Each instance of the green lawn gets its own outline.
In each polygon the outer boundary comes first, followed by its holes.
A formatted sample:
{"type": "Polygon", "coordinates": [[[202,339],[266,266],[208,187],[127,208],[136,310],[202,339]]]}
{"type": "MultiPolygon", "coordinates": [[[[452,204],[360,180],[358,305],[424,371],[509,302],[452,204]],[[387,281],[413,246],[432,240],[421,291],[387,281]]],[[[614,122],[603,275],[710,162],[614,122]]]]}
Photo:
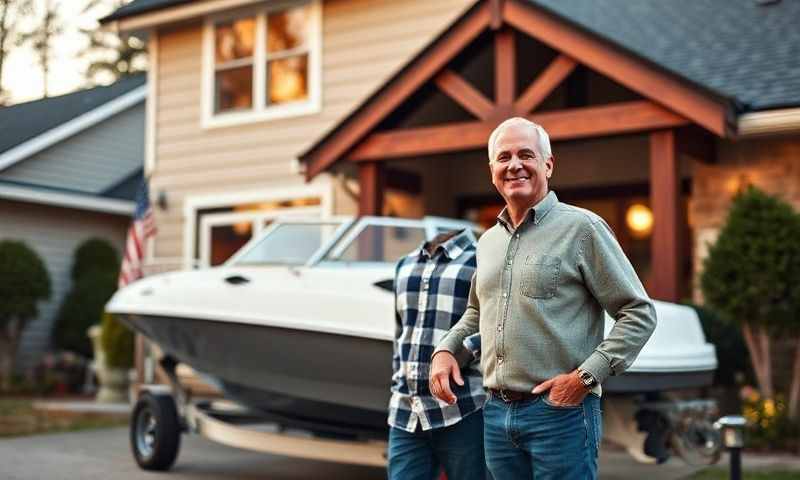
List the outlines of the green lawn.
{"type": "Polygon", "coordinates": [[[76,414],[45,412],[32,409],[33,399],[27,398],[8,398],[0,397],[0,437],[7,437],[46,433],[50,433],[126,425],[128,419],[119,415],[97,414],[76,414]]]}
{"type": "MultiPolygon", "coordinates": [[[[774,471],[743,471],[743,479],[748,480],[800,480],[800,471],[772,470],[774,471]]],[[[715,467],[704,470],[690,477],[689,480],[726,480],[730,478],[727,469],[724,469],[715,467]]]]}

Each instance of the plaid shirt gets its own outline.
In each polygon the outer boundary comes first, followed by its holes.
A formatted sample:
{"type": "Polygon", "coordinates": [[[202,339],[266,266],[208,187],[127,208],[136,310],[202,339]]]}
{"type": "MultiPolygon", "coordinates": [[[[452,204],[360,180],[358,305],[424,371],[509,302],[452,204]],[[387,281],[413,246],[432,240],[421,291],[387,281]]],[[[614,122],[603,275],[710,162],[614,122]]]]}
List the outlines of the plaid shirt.
{"type": "Polygon", "coordinates": [[[432,257],[425,248],[426,243],[399,261],[395,271],[395,284],[397,331],[394,346],[392,388],[388,421],[389,425],[410,432],[416,431],[418,425],[427,430],[453,425],[469,414],[482,408],[486,398],[482,383],[482,375],[479,369],[480,337],[476,334],[464,340],[464,351],[460,353],[464,386],[459,386],[452,382],[458,401],[452,406],[435,398],[429,390],[428,380],[431,357],[435,347],[449,330],[460,318],[466,309],[471,280],[476,268],[476,246],[466,230],[438,246],[432,257]]]}

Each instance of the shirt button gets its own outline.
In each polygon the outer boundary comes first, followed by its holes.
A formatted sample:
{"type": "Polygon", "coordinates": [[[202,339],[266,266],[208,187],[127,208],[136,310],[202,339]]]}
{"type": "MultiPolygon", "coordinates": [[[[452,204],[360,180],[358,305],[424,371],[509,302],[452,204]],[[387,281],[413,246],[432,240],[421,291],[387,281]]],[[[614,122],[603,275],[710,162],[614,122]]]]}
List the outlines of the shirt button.
{"type": "Polygon", "coordinates": [[[501,364],[502,364],[504,359],[503,356],[498,356],[497,359],[498,359],[498,363],[501,364]]]}
{"type": "Polygon", "coordinates": [[[508,260],[507,263],[507,265],[511,266],[512,264],[512,260],[508,260]]]}
{"type": "Polygon", "coordinates": [[[507,293],[503,292],[502,295],[503,298],[506,298],[507,297],[507,293]]]}
{"type": "Polygon", "coordinates": [[[498,332],[502,332],[503,328],[503,326],[502,325],[498,325],[497,330],[498,332]]]}
{"type": "Polygon", "coordinates": [[[515,238],[519,239],[517,238],[519,238],[519,234],[515,234],[515,238]]]}

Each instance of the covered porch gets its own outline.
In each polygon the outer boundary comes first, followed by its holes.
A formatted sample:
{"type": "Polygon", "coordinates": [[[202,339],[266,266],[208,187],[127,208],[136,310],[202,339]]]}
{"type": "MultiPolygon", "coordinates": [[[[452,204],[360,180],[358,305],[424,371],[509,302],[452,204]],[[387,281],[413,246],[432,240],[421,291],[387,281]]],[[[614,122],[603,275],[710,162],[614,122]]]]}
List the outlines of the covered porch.
{"type": "Polygon", "coordinates": [[[509,116],[524,116],[544,126],[551,138],[556,162],[551,185],[561,200],[594,210],[608,221],[653,298],[675,302],[692,294],[691,230],[686,206],[691,193],[694,162],[714,163],[716,138],[727,135],[726,101],[697,90],[663,71],[524,2],[513,0],[480,1],[339,125],[302,156],[309,180],[323,171],[337,171],[358,181],[360,214],[406,216],[436,215],[467,218],[488,227],[503,204],[489,180],[485,142],[496,125],[509,116]]]}

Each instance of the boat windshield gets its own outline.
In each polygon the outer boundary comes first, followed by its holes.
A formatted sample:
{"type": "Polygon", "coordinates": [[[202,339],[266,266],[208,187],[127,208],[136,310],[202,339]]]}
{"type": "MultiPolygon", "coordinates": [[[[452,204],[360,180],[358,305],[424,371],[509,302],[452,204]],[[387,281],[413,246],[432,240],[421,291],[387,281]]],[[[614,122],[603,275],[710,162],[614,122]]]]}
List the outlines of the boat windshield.
{"type": "Polygon", "coordinates": [[[277,224],[262,238],[241,255],[233,259],[232,265],[305,265],[314,254],[337,234],[342,222],[330,221],[321,221],[319,222],[285,223],[277,224]]]}
{"type": "Polygon", "coordinates": [[[417,224],[397,225],[367,224],[362,228],[345,237],[324,257],[323,261],[334,262],[367,262],[394,263],[400,258],[419,246],[426,238],[426,232],[423,224],[419,221],[417,224]]]}

